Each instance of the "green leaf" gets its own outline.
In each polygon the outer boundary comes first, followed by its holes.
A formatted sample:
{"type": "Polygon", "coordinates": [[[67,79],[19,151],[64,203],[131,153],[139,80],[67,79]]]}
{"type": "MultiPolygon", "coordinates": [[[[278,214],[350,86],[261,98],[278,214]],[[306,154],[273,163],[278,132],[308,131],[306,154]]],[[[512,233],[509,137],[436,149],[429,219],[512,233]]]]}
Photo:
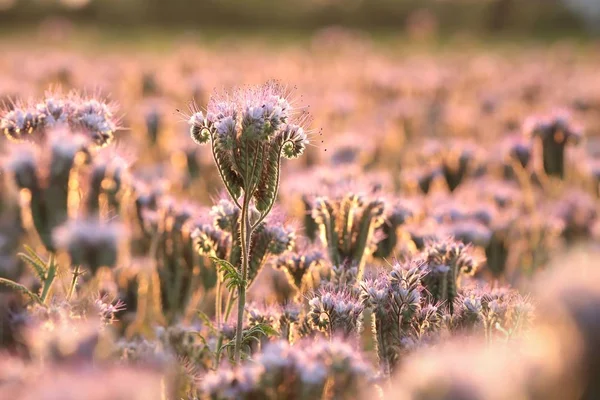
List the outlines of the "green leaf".
{"type": "Polygon", "coordinates": [[[225,260],[214,257],[209,258],[217,265],[217,269],[223,274],[223,278],[226,285],[227,289],[232,290],[230,289],[236,288],[245,287],[246,283],[243,279],[242,275],[232,264],[225,260]]]}
{"type": "Polygon", "coordinates": [[[32,269],[35,274],[41,282],[44,282],[47,276],[47,268],[46,264],[32,248],[24,244],[25,252],[27,253],[19,253],[18,256],[26,262],[32,269]]]}
{"type": "Polygon", "coordinates": [[[26,287],[25,286],[8,279],[2,278],[0,278],[0,284],[2,284],[14,290],[26,295],[32,299],[34,301],[41,304],[42,302],[38,296],[32,292],[26,287]]]}
{"type": "Polygon", "coordinates": [[[40,300],[45,303],[48,296],[53,283],[54,283],[56,276],[57,276],[58,266],[55,259],[55,255],[51,254],[48,263],[47,273],[44,281],[43,282],[42,292],[40,296],[40,300]]]}
{"type": "Polygon", "coordinates": [[[264,323],[260,323],[253,326],[249,329],[247,333],[248,335],[257,334],[259,333],[265,336],[274,336],[278,335],[278,332],[270,325],[264,323]]]}
{"type": "Polygon", "coordinates": [[[37,263],[45,267],[46,266],[46,262],[40,257],[34,249],[27,245],[25,245],[23,246],[27,254],[31,257],[36,260],[37,263]]]}
{"type": "MultiPolygon", "coordinates": [[[[271,326],[267,324],[263,323],[259,323],[243,331],[242,336],[242,344],[247,346],[252,342],[259,342],[261,338],[265,337],[274,336],[278,335],[278,332],[271,326]]],[[[231,347],[235,347],[235,340],[231,340],[226,344],[222,346],[220,350],[231,347]]]]}
{"type": "Polygon", "coordinates": [[[46,272],[44,268],[44,267],[37,263],[35,259],[32,258],[26,254],[22,253],[18,253],[18,255],[26,264],[30,266],[37,277],[40,281],[40,282],[44,282],[46,277],[46,272]]]}

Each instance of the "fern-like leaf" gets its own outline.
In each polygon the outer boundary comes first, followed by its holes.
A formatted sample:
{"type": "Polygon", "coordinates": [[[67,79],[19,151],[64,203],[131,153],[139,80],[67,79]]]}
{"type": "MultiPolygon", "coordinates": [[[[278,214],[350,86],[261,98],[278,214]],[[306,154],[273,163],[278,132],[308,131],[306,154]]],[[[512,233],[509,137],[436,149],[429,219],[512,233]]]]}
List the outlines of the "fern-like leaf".
{"type": "Polygon", "coordinates": [[[241,273],[230,263],[228,261],[214,257],[209,257],[216,265],[219,271],[223,274],[223,278],[227,288],[231,290],[234,288],[238,289],[241,287],[245,287],[246,283],[243,278],[241,273]]]}
{"type": "Polygon", "coordinates": [[[45,281],[47,274],[47,270],[46,263],[36,254],[34,250],[29,247],[30,246],[25,245],[25,250],[27,254],[23,253],[18,253],[18,256],[30,266],[35,274],[41,282],[45,281]]]}
{"type": "Polygon", "coordinates": [[[14,290],[26,295],[30,298],[35,302],[41,304],[42,302],[40,298],[26,287],[25,286],[11,280],[3,278],[0,278],[0,284],[2,284],[14,290]]]}
{"type": "MultiPolygon", "coordinates": [[[[242,345],[249,346],[253,342],[260,342],[262,338],[266,337],[275,336],[279,334],[273,327],[267,324],[263,323],[258,324],[254,325],[243,331],[242,336],[242,345]]],[[[222,346],[220,350],[231,348],[235,346],[235,340],[232,340],[222,346]]]]}

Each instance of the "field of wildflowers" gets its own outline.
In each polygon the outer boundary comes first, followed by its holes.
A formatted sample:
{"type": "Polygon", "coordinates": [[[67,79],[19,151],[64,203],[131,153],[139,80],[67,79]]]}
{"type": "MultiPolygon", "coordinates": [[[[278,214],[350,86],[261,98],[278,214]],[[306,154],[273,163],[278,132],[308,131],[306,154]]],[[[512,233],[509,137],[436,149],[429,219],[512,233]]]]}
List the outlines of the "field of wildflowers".
{"type": "Polygon", "coordinates": [[[0,350],[0,399],[165,399],[421,399],[426,400],[600,399],[600,232],[598,214],[600,191],[600,52],[564,44],[505,50],[481,47],[428,51],[378,43],[353,31],[330,27],[315,34],[310,41],[273,46],[248,41],[202,45],[185,42],[168,51],[46,49],[6,47],[0,65],[0,350]]]}

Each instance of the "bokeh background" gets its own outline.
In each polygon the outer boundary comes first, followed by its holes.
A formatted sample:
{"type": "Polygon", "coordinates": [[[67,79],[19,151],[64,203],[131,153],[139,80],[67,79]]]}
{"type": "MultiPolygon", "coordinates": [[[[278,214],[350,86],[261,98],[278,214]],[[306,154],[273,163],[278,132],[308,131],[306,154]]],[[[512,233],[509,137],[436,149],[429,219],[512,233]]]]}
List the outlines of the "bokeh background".
{"type": "Polygon", "coordinates": [[[332,25],[338,25],[377,32],[400,32],[416,22],[426,19],[440,35],[473,33],[478,34],[500,33],[530,35],[555,38],[564,35],[587,35],[600,29],[600,3],[594,0],[348,0],[289,0],[277,2],[266,0],[204,0],[200,1],[170,0],[0,0],[0,22],[4,30],[26,29],[52,18],[68,21],[80,27],[95,26],[100,29],[127,29],[145,27],[156,27],[172,29],[215,29],[230,33],[250,30],[271,31],[308,31],[332,25]]]}
{"type": "MultiPolygon", "coordinates": [[[[89,345],[63,355],[52,342],[38,346],[44,351],[54,351],[56,361],[36,364],[35,340],[21,337],[22,325],[32,324],[35,338],[47,336],[46,313],[34,314],[22,297],[9,288],[0,288],[0,372],[10,371],[9,398],[86,398],[92,392],[100,399],[128,398],[155,399],[171,366],[182,367],[181,382],[174,379],[172,398],[194,398],[195,383],[214,367],[209,348],[195,335],[210,325],[196,313],[200,309],[209,321],[215,315],[217,273],[206,255],[189,257],[169,243],[179,240],[191,249],[190,228],[204,228],[224,190],[209,147],[196,145],[190,138],[188,105],[193,101],[203,108],[215,92],[276,79],[288,87],[293,105],[309,112],[310,145],[301,159],[284,162],[274,226],[284,225],[299,237],[291,255],[309,254],[304,244],[318,245],[317,223],[313,218],[314,197],[324,196],[336,201],[355,192],[385,204],[384,222],[369,240],[374,253],[359,254],[371,274],[390,267],[390,260],[421,255],[427,241],[453,236],[469,244],[479,268],[464,285],[486,285],[480,292],[509,293],[504,320],[486,346],[452,347],[439,353],[420,352],[426,341],[414,345],[416,360],[397,373],[389,399],[401,392],[409,399],[431,389],[428,399],[599,398],[597,261],[600,239],[600,0],[159,0],[0,0],[0,96],[4,124],[13,111],[37,109],[38,102],[64,98],[70,90],[113,103],[118,126],[111,144],[102,149],[92,165],[104,179],[94,180],[85,172],[69,190],[74,199],[103,199],[101,210],[87,210],[87,202],[76,201],[64,218],[77,227],[81,217],[97,211],[102,220],[123,222],[124,232],[116,268],[107,265],[86,280],[103,295],[99,300],[82,291],[80,297],[104,307],[115,332],[119,361],[126,357],[156,368],[145,383],[143,374],[121,375],[110,368],[91,370],[89,345]],[[537,321],[518,352],[505,352],[504,342],[512,342],[514,306],[529,309],[530,294],[537,321]],[[170,304],[161,297],[183,281],[190,295],[170,304]],[[159,252],[152,252],[147,233],[160,225],[159,252]],[[185,264],[185,276],[171,279],[164,271],[185,264]],[[2,350],[14,353],[14,359],[2,358],[2,350]],[[174,360],[193,360],[180,366],[174,360]],[[455,389],[465,396],[451,396],[455,389]]],[[[7,135],[0,135],[0,275],[37,291],[41,286],[17,255],[26,243],[45,257],[47,253],[28,215],[31,206],[45,197],[27,197],[17,190],[11,176],[28,148],[11,142],[7,135]]],[[[298,293],[309,298],[311,290],[294,287],[277,259],[264,265],[248,296],[256,304],[290,304],[298,293]]],[[[66,299],[72,256],[62,249],[59,257],[64,270],[55,288],[56,307],[52,309],[68,332],[81,317],[66,299]]],[[[43,179],[53,166],[44,138],[35,153],[35,172],[43,179]]],[[[88,343],[86,333],[75,340],[50,324],[57,342],[88,343]]],[[[374,342],[366,329],[361,338],[368,359],[375,365],[374,342]]],[[[334,270],[324,254],[321,266],[306,266],[307,277],[334,270]]],[[[89,246],[100,247],[91,228],[89,246]]],[[[483,339],[479,324],[472,337],[483,339]]],[[[357,398],[352,387],[345,398],[357,398]]],[[[100,336],[95,326],[88,337],[100,336]]]]}

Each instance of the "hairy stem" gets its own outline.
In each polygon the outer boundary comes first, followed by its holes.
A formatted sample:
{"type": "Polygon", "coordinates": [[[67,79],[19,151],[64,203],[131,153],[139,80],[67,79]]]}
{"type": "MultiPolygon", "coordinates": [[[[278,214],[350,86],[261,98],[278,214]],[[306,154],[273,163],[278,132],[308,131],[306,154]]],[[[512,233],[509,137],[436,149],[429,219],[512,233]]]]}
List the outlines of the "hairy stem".
{"type": "Polygon", "coordinates": [[[245,197],[242,209],[240,231],[242,254],[242,283],[238,289],[238,310],[236,332],[236,337],[234,355],[234,360],[237,365],[240,361],[241,357],[241,351],[243,328],[244,313],[246,297],[246,283],[248,278],[249,260],[250,243],[252,231],[249,214],[249,207],[250,197],[246,195],[245,197]]]}
{"type": "MultiPolygon", "coordinates": [[[[234,301],[234,291],[230,291],[227,300],[225,308],[225,312],[222,320],[226,323],[228,319],[231,312],[234,301]]],[[[221,350],[223,342],[224,337],[221,331],[220,332],[216,349],[216,360],[215,364],[214,369],[217,370],[219,366],[222,352],[221,350]]]]}
{"type": "Polygon", "coordinates": [[[235,298],[234,297],[234,291],[230,291],[228,295],[228,296],[225,309],[225,313],[223,319],[224,322],[228,322],[227,321],[232,310],[235,298]]]}
{"type": "Polygon", "coordinates": [[[53,253],[51,253],[48,262],[47,273],[46,278],[43,284],[42,292],[40,298],[43,304],[45,303],[50,291],[52,285],[56,277],[57,269],[55,261],[55,257],[53,253]]]}
{"type": "Polygon", "coordinates": [[[217,271],[216,293],[215,306],[215,316],[217,327],[220,331],[222,320],[221,314],[222,304],[222,274],[217,271]]]}

